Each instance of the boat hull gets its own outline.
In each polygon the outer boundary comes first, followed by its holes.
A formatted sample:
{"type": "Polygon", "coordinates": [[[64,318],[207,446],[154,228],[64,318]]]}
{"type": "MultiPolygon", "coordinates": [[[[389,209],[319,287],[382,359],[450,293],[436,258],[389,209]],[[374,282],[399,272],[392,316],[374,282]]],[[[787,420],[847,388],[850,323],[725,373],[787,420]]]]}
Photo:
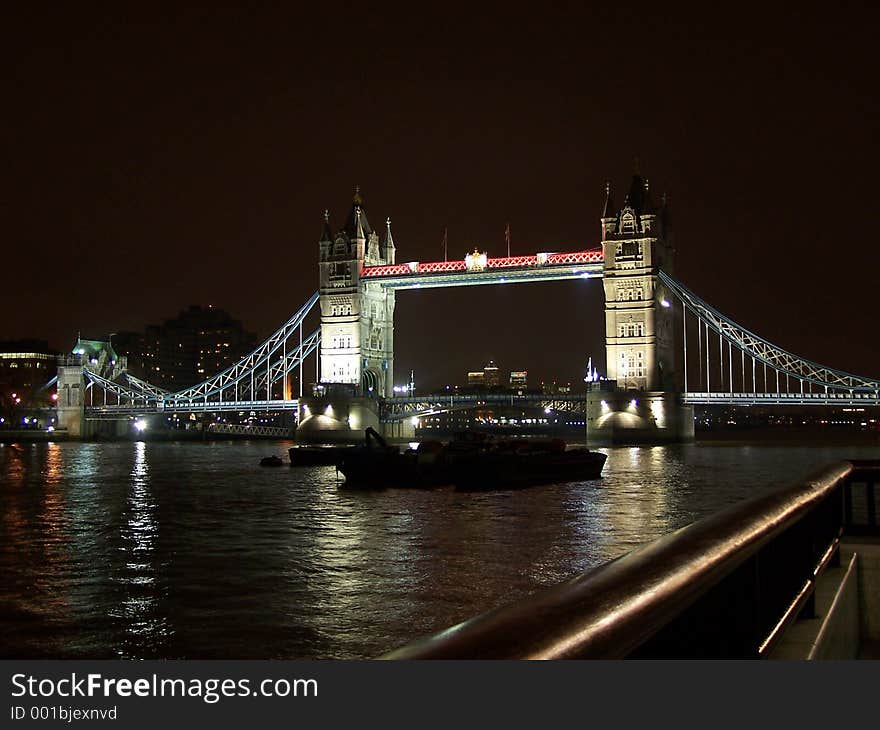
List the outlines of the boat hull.
{"type": "Polygon", "coordinates": [[[302,446],[298,447],[292,447],[288,450],[291,466],[338,465],[345,457],[348,452],[357,447],[351,446],[328,446],[324,447],[316,446],[302,446]]]}
{"type": "Polygon", "coordinates": [[[353,451],[346,455],[337,467],[346,477],[346,486],[353,488],[430,488],[452,484],[460,491],[482,491],[496,489],[513,489],[536,485],[580,481],[599,478],[606,459],[606,454],[581,449],[559,453],[540,453],[482,452],[459,454],[453,457],[446,455],[435,458],[421,458],[414,452],[400,453],[369,450],[353,451]]]}
{"type": "Polygon", "coordinates": [[[488,454],[457,472],[453,481],[458,491],[481,491],[514,489],[545,484],[551,484],[600,479],[607,455],[582,449],[558,454],[488,454]]]}

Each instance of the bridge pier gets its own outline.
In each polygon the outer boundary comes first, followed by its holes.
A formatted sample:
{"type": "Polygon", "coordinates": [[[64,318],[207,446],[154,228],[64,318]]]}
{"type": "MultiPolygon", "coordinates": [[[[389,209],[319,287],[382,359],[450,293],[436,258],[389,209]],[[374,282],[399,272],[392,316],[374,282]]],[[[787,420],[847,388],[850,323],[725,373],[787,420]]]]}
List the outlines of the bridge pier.
{"type": "Polygon", "coordinates": [[[295,437],[298,442],[307,443],[332,443],[336,444],[363,443],[365,439],[365,431],[369,426],[379,431],[379,406],[375,399],[355,396],[331,391],[326,394],[302,398],[300,405],[300,418],[295,437]]]}
{"type": "Polygon", "coordinates": [[[590,445],[650,443],[671,443],[694,441],[694,415],[692,406],[683,405],[678,394],[671,392],[641,391],[630,390],[606,392],[597,391],[587,393],[587,438],[590,445]]]}
{"type": "Polygon", "coordinates": [[[123,439],[132,433],[131,419],[126,418],[102,419],[85,417],[82,421],[82,426],[78,437],[84,440],[95,439],[108,439],[112,440],[123,439]]]}

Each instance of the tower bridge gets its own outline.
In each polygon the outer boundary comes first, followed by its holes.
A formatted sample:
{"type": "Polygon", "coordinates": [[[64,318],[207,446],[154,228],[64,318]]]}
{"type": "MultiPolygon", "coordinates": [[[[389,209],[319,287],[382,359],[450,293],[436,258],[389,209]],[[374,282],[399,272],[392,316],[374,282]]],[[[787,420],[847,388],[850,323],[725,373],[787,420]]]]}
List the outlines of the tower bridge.
{"type": "MultiPolygon", "coordinates": [[[[394,354],[394,315],[398,290],[577,279],[602,279],[605,302],[606,371],[601,388],[563,398],[557,408],[585,412],[593,436],[611,441],[687,439],[693,435],[693,404],[788,405],[880,405],[880,382],[812,362],[767,341],[716,310],[675,278],[666,201],[655,205],[646,180],[635,174],[621,206],[615,206],[610,185],[606,186],[599,245],[572,251],[543,250],[527,255],[494,258],[477,249],[458,260],[399,262],[389,218],[381,235],[370,224],[358,189],[343,225],[334,231],[327,210],[318,244],[319,288],[294,315],[264,342],[232,366],[194,386],[171,393],[133,376],[114,358],[72,356],[58,367],[58,425],[75,435],[85,434],[89,420],[156,414],[291,411],[298,421],[297,437],[305,441],[360,440],[367,426],[403,429],[411,416],[467,407],[496,395],[398,397],[393,392],[394,354]],[[305,361],[314,355],[314,392],[304,393],[305,361]],[[316,308],[321,317],[318,328],[304,335],[304,322],[316,308]],[[292,393],[292,377],[298,376],[298,394],[292,393]]],[[[559,396],[520,396],[523,405],[542,402],[559,396]]]]}

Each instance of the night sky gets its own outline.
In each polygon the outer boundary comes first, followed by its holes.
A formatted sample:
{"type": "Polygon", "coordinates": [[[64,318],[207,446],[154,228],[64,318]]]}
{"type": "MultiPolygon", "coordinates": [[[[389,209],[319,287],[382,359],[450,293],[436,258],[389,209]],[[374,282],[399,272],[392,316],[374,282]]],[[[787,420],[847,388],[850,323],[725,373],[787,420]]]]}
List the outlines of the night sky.
{"type": "MultiPolygon", "coordinates": [[[[450,258],[462,257],[476,245],[494,257],[505,253],[504,230],[509,220],[514,254],[597,247],[605,179],[611,179],[621,202],[637,159],[656,199],[668,192],[677,252],[676,276],[725,314],[784,348],[827,365],[880,377],[876,342],[880,245],[876,236],[880,170],[875,8],[826,3],[818,9],[703,4],[685,11],[659,4],[650,12],[608,2],[595,9],[579,3],[482,6],[478,4],[340,5],[321,15],[296,9],[172,10],[141,15],[77,4],[70,10],[8,18],[5,25],[3,301],[0,338],[38,337],[66,350],[77,335],[142,329],[194,304],[222,306],[262,337],[284,322],[318,286],[317,245],[325,206],[337,228],[348,211],[355,185],[360,185],[369,222],[379,230],[390,215],[400,261],[442,259],[442,231],[448,225],[450,258]]],[[[597,280],[399,293],[395,333],[397,381],[412,367],[418,384],[455,383],[493,357],[503,370],[528,369],[532,379],[579,380],[588,356],[604,359],[601,281],[597,280]]]]}

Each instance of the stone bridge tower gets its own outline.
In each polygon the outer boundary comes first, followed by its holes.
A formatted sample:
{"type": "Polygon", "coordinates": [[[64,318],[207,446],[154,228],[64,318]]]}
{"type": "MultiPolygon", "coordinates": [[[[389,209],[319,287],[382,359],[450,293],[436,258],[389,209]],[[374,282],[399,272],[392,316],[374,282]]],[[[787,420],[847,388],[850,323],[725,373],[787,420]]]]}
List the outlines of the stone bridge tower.
{"type": "Polygon", "coordinates": [[[350,211],[343,227],[333,235],[327,211],[319,246],[321,329],[320,363],[322,384],[349,384],[353,394],[376,398],[389,396],[393,383],[393,323],[395,294],[375,284],[360,281],[362,267],[395,263],[395,249],[389,218],[381,240],[368,222],[359,188],[355,193],[350,211]]]}
{"type": "Polygon", "coordinates": [[[618,389],[654,392],[676,390],[672,300],[665,293],[657,275],[659,268],[671,274],[673,250],[669,238],[666,202],[659,209],[651,199],[648,182],[636,173],[621,208],[617,209],[612,200],[610,184],[606,184],[606,200],[601,220],[604,269],[607,377],[617,381],[618,389]]]}

